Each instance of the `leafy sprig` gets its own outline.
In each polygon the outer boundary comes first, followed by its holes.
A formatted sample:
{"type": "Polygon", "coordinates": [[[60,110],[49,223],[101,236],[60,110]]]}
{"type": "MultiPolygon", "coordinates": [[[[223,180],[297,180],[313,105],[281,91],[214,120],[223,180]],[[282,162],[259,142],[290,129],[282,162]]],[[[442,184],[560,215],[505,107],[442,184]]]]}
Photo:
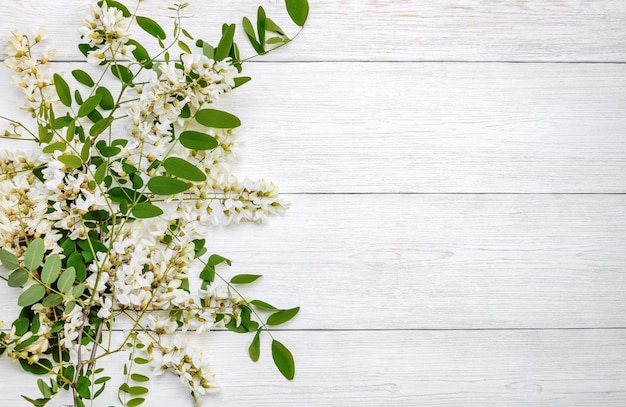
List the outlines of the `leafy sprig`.
{"type": "Polygon", "coordinates": [[[34,50],[42,35],[31,38],[14,31],[5,65],[17,73],[15,81],[28,99],[25,108],[33,114],[32,126],[10,119],[5,138],[37,142],[41,153],[6,152],[0,160],[0,183],[15,193],[0,198],[0,216],[8,231],[0,235],[0,259],[8,286],[21,289],[17,302],[22,309],[8,332],[0,332],[0,352],[18,360],[24,371],[52,378],[36,380],[41,397],[24,399],[36,406],[44,406],[61,391],[71,391],[74,407],[82,406],[102,395],[110,378],[96,365],[102,358],[126,350],[130,355],[123,367],[125,382],[118,388],[119,402],[128,407],[144,404],[149,377],[132,370],[138,365],[150,365],[155,372],[169,371],[186,378],[195,401],[214,388],[205,356],[171,333],[221,325],[233,332],[253,335],[247,352],[255,363],[261,356],[261,335],[270,335],[272,360],[285,379],[294,379],[296,365],[289,349],[275,338],[270,327],[284,324],[299,314],[299,307],[280,309],[259,299],[246,299],[239,287],[259,280],[260,274],[238,274],[227,280],[215,268],[232,261],[216,254],[203,258],[209,251],[197,225],[219,222],[261,221],[285,208],[274,185],[263,180],[240,182],[230,173],[227,164],[233,157],[235,131],[242,123],[235,115],[212,107],[219,96],[247,83],[251,78],[239,75],[245,61],[284,46],[300,34],[309,14],[307,0],[285,0],[285,9],[299,30],[291,39],[259,6],[255,26],[247,16],[241,21],[244,33],[257,54],[243,59],[235,42],[236,24],[223,24],[221,40],[214,45],[195,37],[182,26],[181,10],[189,4],[178,4],[170,9],[176,13],[171,39],[160,23],[114,0],[100,0],[82,26],[79,50],[102,71],[97,78],[78,68],[70,73],[78,87],[59,73],[45,74],[49,54],[37,59],[34,50]],[[193,260],[203,264],[199,305],[191,296],[188,270],[193,260]],[[111,339],[116,318],[124,315],[133,325],[119,347],[111,339]],[[152,57],[149,48],[131,37],[129,29],[133,25],[152,36],[159,50],[152,57]],[[114,78],[118,84],[109,87],[107,78],[114,78]],[[120,129],[121,122],[128,122],[127,130],[120,129]]]}

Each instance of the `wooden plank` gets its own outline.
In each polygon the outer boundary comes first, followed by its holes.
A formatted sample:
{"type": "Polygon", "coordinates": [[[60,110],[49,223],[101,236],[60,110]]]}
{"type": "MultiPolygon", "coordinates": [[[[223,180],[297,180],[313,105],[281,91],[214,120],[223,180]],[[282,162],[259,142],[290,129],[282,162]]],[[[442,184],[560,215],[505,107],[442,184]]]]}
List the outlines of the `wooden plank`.
{"type": "MultiPolygon", "coordinates": [[[[311,0],[310,21],[303,34],[289,48],[263,58],[267,60],[325,61],[329,60],[476,61],[587,61],[601,62],[626,60],[626,4],[620,0],[591,1],[587,0],[548,1],[544,0],[505,2],[466,0],[406,0],[400,2],[393,0],[361,1],[311,0]]],[[[87,0],[58,0],[53,8],[44,0],[21,0],[0,11],[0,37],[4,37],[15,27],[27,32],[44,24],[58,52],[57,58],[64,60],[81,58],[75,44],[78,38],[77,29],[91,2],[87,0]]],[[[254,17],[259,3],[266,7],[268,14],[292,35],[297,31],[287,16],[281,1],[261,0],[245,0],[234,2],[221,2],[218,6],[207,6],[200,0],[192,0],[184,15],[194,17],[184,22],[189,30],[196,35],[216,42],[223,22],[240,22],[243,15],[254,17]]],[[[153,17],[171,32],[169,16],[174,14],[166,9],[172,4],[164,1],[143,1],[138,13],[153,17]]],[[[140,41],[157,46],[144,35],[138,35],[140,41]]],[[[250,47],[245,46],[243,55],[251,55],[250,47]]],[[[240,31],[239,44],[247,42],[240,31]]],[[[131,7],[135,1],[125,2],[131,7]]]]}
{"type": "MultiPolygon", "coordinates": [[[[228,277],[242,273],[263,274],[264,278],[250,287],[242,287],[244,294],[286,308],[298,305],[302,307],[300,315],[285,327],[299,329],[387,329],[424,328],[428,329],[626,327],[626,250],[626,195],[576,195],[295,195],[288,198],[294,203],[286,216],[273,219],[265,226],[243,225],[207,233],[209,251],[233,259],[233,267],[220,269],[228,277]]],[[[3,285],[0,289],[0,319],[11,321],[15,318],[17,292],[3,285]]],[[[198,287],[197,278],[192,278],[192,287],[198,287]]]]}
{"type": "MultiPolygon", "coordinates": [[[[238,173],[255,177],[262,176],[277,182],[284,192],[359,192],[481,193],[498,192],[527,193],[621,193],[626,191],[626,138],[623,130],[626,126],[626,65],[564,64],[483,64],[303,63],[285,64],[250,64],[244,73],[252,75],[253,81],[224,98],[220,107],[238,114],[245,124],[241,134],[245,140],[238,173]]],[[[0,99],[0,112],[11,117],[17,114],[21,96],[8,83],[8,73],[5,69],[0,76],[0,93],[14,96],[0,99]]],[[[54,68],[67,73],[78,67],[87,69],[86,64],[59,64],[54,68]]]]}
{"type": "MultiPolygon", "coordinates": [[[[536,406],[563,407],[596,405],[615,407],[626,405],[626,336],[623,330],[559,331],[380,332],[280,332],[277,337],[291,348],[296,358],[297,372],[294,382],[286,382],[273,367],[268,351],[269,343],[265,340],[261,360],[255,365],[248,358],[246,348],[250,338],[228,333],[218,333],[191,338],[208,352],[221,387],[220,393],[206,398],[205,406],[215,403],[227,406],[253,405],[258,406],[416,406],[536,406]]],[[[19,394],[33,395],[38,393],[34,378],[20,372],[18,365],[3,357],[0,361],[5,380],[2,406],[24,405],[19,394]]],[[[151,380],[147,405],[169,405],[192,406],[192,401],[178,380],[171,375],[151,380]]],[[[107,405],[116,401],[115,387],[122,380],[121,365],[128,355],[120,354],[110,359],[104,359],[102,365],[113,379],[98,405],[107,405]]],[[[56,400],[53,406],[69,405],[68,398],[56,400]]]]}

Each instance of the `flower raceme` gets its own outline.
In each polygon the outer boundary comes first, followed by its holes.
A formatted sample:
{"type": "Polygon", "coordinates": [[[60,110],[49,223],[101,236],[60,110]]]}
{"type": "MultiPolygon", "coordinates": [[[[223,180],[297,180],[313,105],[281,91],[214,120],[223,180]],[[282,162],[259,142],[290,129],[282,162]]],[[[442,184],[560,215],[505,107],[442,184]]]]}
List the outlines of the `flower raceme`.
{"type": "MultiPolygon", "coordinates": [[[[25,370],[40,375],[51,375],[49,382],[38,380],[41,398],[22,397],[40,407],[64,389],[71,392],[75,407],[102,394],[109,379],[96,364],[103,357],[125,349],[131,354],[124,367],[125,383],[118,389],[120,403],[131,407],[143,404],[148,389],[140,384],[150,379],[131,370],[136,365],[147,364],[156,374],[171,371],[186,385],[197,403],[216,388],[206,352],[197,351],[180,335],[190,331],[205,332],[217,326],[255,335],[248,351],[254,362],[259,359],[261,333],[272,337],[272,359],[285,378],[294,378],[293,355],[273,337],[267,326],[285,323],[298,313],[299,308],[281,309],[241,294],[238,286],[254,282],[260,275],[242,274],[227,280],[215,270],[231,261],[219,255],[209,255],[205,237],[208,227],[249,222],[263,223],[268,216],[282,213],[289,206],[279,195],[278,186],[264,180],[239,179],[230,171],[240,149],[236,129],[242,124],[235,115],[213,108],[221,97],[250,79],[240,76],[243,62],[233,38],[235,25],[226,26],[216,48],[199,39],[195,53],[183,38],[194,39],[181,25],[180,10],[187,5],[177,5],[173,39],[168,44],[165,32],[153,19],[133,14],[120,2],[108,0],[95,3],[80,28],[80,49],[89,62],[102,69],[98,78],[78,69],[71,72],[78,86],[74,90],[63,76],[48,69],[52,53],[36,54],[43,35],[41,31],[33,38],[14,30],[6,45],[4,65],[15,73],[11,80],[25,95],[24,109],[33,114],[31,125],[9,119],[5,137],[33,143],[31,148],[0,152],[0,260],[7,285],[20,289],[18,304],[23,309],[9,331],[0,333],[0,351],[17,360],[25,370]],[[132,29],[138,27],[157,39],[158,52],[151,56],[143,45],[132,39],[132,29]],[[109,341],[117,319],[129,320],[132,327],[119,347],[109,341]],[[202,265],[199,294],[195,296],[190,288],[190,270],[197,261],[202,265]],[[181,51],[177,59],[170,58],[177,48],[181,51]]],[[[266,34],[271,33],[276,48],[292,41],[259,7],[259,34],[249,31],[246,17],[243,26],[254,49],[261,55],[269,51],[266,34]]],[[[297,26],[303,26],[309,9],[306,0],[285,2],[288,13],[297,26]]]]}

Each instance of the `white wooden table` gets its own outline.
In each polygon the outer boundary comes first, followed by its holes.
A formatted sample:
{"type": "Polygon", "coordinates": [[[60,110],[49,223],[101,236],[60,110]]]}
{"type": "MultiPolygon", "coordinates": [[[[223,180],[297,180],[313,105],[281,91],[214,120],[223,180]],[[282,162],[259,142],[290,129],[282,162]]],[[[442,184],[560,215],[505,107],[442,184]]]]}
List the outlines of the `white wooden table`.
{"type": "MultiPolygon", "coordinates": [[[[249,292],[283,307],[301,305],[301,315],[275,334],[293,350],[298,367],[294,383],[283,380],[273,366],[266,345],[259,364],[250,363],[246,350],[249,339],[221,331],[195,339],[209,350],[223,390],[205,405],[301,406],[626,406],[626,64],[626,3],[622,0],[376,0],[312,0],[309,26],[293,44],[244,67],[253,80],[222,104],[242,118],[247,142],[239,170],[241,174],[262,175],[277,182],[294,205],[287,215],[260,227],[252,225],[221,231],[210,239],[213,251],[233,259],[236,273],[261,272],[266,277],[249,292]]],[[[90,3],[85,0],[15,0],[0,10],[0,35],[6,36],[13,27],[26,31],[45,24],[59,70],[88,69],[76,49],[77,28],[90,3]]],[[[191,0],[187,29],[201,37],[217,39],[221,21],[238,22],[262,3],[272,18],[289,26],[280,0],[244,0],[233,2],[191,0]]],[[[26,405],[18,396],[37,394],[35,381],[3,357],[0,406],[26,405]]],[[[174,378],[155,381],[151,387],[150,406],[193,404],[174,378]]],[[[20,102],[4,68],[0,76],[0,113],[14,115],[20,102]]],[[[17,292],[0,288],[0,319],[13,320],[17,292]]],[[[167,0],[143,0],[141,10],[166,24],[167,0]]],[[[94,405],[103,406],[116,400],[112,385],[110,396],[94,405]]],[[[109,367],[114,375],[118,360],[109,367]]]]}

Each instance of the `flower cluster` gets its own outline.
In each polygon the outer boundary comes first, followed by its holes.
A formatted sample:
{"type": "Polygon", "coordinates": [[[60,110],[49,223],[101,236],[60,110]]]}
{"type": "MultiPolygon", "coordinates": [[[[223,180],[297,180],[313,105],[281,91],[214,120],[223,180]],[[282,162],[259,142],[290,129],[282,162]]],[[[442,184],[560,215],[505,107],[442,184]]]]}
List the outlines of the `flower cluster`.
{"type": "Polygon", "coordinates": [[[88,52],[87,57],[87,61],[94,65],[98,65],[104,61],[124,57],[132,56],[132,50],[135,48],[126,44],[130,38],[129,29],[133,20],[124,16],[122,10],[115,7],[108,7],[107,3],[103,2],[101,6],[92,5],[91,14],[85,18],[82,25],[79,30],[81,34],[82,42],[92,48],[88,52]]]}

